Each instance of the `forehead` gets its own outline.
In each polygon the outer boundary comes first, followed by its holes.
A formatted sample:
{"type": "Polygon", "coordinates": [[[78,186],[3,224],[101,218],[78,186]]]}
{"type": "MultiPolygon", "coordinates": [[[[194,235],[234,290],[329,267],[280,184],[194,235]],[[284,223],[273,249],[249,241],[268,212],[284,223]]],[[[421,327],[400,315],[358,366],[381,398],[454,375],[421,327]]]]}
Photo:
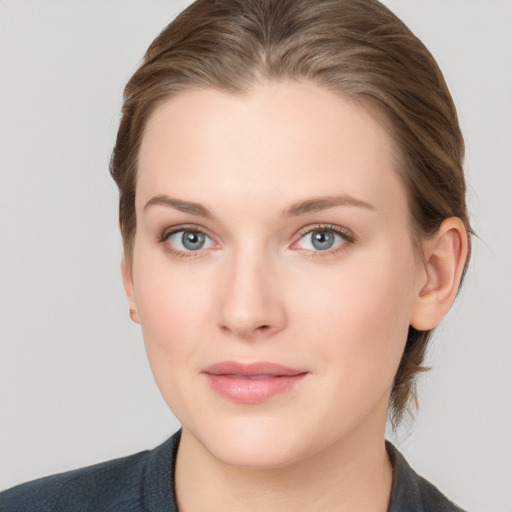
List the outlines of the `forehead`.
{"type": "Polygon", "coordinates": [[[214,193],[224,200],[243,197],[246,205],[252,200],[260,200],[272,191],[276,192],[283,203],[312,195],[351,194],[384,210],[397,202],[404,203],[405,192],[394,168],[393,141],[376,115],[359,104],[313,84],[292,82],[264,84],[243,95],[235,95],[211,89],[193,90],[177,95],[160,106],[149,120],[142,142],[139,158],[137,193],[138,204],[157,194],[178,195],[209,203],[214,193]]]}

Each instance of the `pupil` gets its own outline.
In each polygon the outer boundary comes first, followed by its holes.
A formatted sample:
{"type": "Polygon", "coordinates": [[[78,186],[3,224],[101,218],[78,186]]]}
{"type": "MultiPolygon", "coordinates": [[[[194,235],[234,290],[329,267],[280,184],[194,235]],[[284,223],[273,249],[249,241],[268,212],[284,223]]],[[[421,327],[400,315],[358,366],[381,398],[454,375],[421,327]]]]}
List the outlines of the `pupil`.
{"type": "Polygon", "coordinates": [[[203,234],[198,232],[193,232],[187,231],[183,233],[182,242],[184,247],[190,250],[197,250],[201,248],[204,244],[205,238],[203,234]]]}
{"type": "Polygon", "coordinates": [[[312,243],[315,248],[319,250],[325,250],[331,248],[334,242],[334,235],[327,231],[317,231],[313,233],[312,239],[312,243]]]}

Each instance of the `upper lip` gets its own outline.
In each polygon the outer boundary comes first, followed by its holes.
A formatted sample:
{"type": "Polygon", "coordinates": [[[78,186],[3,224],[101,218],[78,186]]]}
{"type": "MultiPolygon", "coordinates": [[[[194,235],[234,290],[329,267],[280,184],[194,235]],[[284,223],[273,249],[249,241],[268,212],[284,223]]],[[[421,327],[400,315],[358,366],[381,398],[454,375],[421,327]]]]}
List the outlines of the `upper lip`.
{"type": "Polygon", "coordinates": [[[294,368],[271,362],[262,361],[247,364],[234,361],[223,361],[207,366],[202,369],[202,373],[213,375],[229,375],[252,376],[266,375],[271,376],[293,376],[306,373],[305,370],[294,368]]]}

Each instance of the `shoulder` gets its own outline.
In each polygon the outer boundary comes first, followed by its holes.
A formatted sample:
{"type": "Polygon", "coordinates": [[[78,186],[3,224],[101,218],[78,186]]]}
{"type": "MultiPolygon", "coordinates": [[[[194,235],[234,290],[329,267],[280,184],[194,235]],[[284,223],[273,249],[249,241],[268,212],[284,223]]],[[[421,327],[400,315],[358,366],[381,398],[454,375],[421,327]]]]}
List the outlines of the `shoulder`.
{"type": "MultiPolygon", "coordinates": [[[[159,478],[170,488],[170,466],[173,462],[174,436],[154,450],[140,452],[133,455],[42,478],[16,486],[0,494],[0,511],[5,512],[94,512],[106,511],[133,512],[146,510],[145,502],[150,498],[152,484],[148,484],[149,476],[157,482],[159,478]]],[[[167,501],[169,496],[164,496],[162,501],[167,501]]]]}
{"type": "Polygon", "coordinates": [[[138,510],[133,507],[139,500],[138,491],[142,470],[147,459],[148,452],[142,452],[134,455],[43,478],[19,485],[2,493],[1,500],[2,510],[6,512],[28,511],[68,511],[101,510],[100,505],[104,508],[111,509],[122,498],[126,506],[125,510],[138,510]]]}
{"type": "Polygon", "coordinates": [[[448,512],[465,512],[460,508],[443,495],[439,489],[419,475],[416,475],[425,512],[435,512],[439,511],[448,512]]]}
{"type": "Polygon", "coordinates": [[[387,451],[394,470],[394,479],[390,506],[388,512],[465,512],[453,503],[436,487],[418,474],[412,469],[403,456],[391,443],[387,442],[386,445],[387,451]]]}

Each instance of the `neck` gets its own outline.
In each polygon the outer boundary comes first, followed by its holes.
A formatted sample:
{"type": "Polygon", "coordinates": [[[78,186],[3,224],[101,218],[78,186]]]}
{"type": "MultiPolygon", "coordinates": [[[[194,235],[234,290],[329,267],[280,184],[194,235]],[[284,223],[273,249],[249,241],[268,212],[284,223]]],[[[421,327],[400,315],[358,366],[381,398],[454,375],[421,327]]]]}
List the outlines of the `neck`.
{"type": "Polygon", "coordinates": [[[303,511],[320,510],[343,512],[353,511],[364,512],[385,512],[388,508],[392,485],[392,469],[386,452],[384,438],[385,420],[381,429],[375,429],[372,421],[369,425],[361,424],[345,437],[321,452],[282,467],[258,469],[239,467],[223,463],[214,457],[184,428],[177,457],[175,481],[176,494],[180,512],[260,511],[275,512],[285,510],[303,511]]]}

